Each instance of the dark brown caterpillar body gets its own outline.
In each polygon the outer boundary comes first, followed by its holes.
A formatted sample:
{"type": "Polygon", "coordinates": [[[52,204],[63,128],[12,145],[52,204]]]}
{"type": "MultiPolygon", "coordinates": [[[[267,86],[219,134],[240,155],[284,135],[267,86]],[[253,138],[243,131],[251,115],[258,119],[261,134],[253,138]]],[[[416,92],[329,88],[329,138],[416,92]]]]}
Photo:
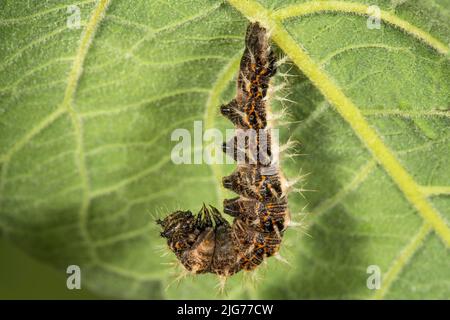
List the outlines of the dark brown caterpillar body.
{"type": "Polygon", "coordinates": [[[270,46],[267,31],[257,23],[251,23],[247,29],[245,50],[241,60],[237,83],[237,94],[233,100],[220,108],[222,114],[230,120],[238,130],[236,136],[224,145],[223,150],[238,162],[238,167],[231,175],[223,178],[223,186],[239,194],[237,198],[224,200],[224,212],[234,218],[231,226],[216,208],[203,206],[199,213],[195,216],[189,211],[178,211],[171,214],[163,220],[157,220],[163,229],[161,236],[167,239],[168,245],[186,269],[193,273],[212,273],[224,276],[229,276],[241,270],[253,270],[267,257],[273,256],[279,249],[284,231],[289,221],[289,216],[286,193],[283,189],[283,180],[277,165],[272,162],[272,144],[270,130],[267,126],[268,102],[268,92],[271,78],[276,72],[276,58],[270,46]]]}

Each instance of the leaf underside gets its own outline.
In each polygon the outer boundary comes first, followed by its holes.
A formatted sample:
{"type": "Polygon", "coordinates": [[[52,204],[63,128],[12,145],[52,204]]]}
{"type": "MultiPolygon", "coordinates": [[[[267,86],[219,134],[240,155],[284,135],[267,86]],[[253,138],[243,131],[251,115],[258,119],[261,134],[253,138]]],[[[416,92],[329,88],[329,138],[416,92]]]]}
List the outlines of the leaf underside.
{"type": "MultiPolygon", "coordinates": [[[[312,81],[297,63],[280,67],[294,77],[277,77],[276,82],[287,82],[287,89],[277,94],[295,102],[273,101],[273,109],[288,108],[290,124],[282,126],[283,138],[300,142],[300,156],[283,160],[282,168],[288,178],[308,173],[304,195],[292,194],[289,199],[294,220],[304,219],[306,228],[287,230],[281,254],[290,265],[270,258],[255,276],[242,274],[229,279],[226,296],[211,296],[218,279],[210,275],[190,277],[165,289],[175,278],[171,255],[164,256],[164,243],[154,225],[153,215],[164,215],[176,209],[198,210],[203,202],[220,207],[222,198],[233,196],[221,188],[219,179],[235,166],[175,165],[170,160],[172,130],[180,127],[193,131],[194,120],[205,120],[204,127],[231,128],[218,114],[218,106],[234,96],[234,81],[249,15],[225,1],[59,1],[33,2],[2,1],[0,7],[0,229],[3,235],[32,255],[64,271],[68,264],[77,264],[83,269],[83,281],[90,289],[106,296],[132,298],[264,298],[287,299],[316,298],[450,298],[450,257],[445,238],[450,218],[450,167],[449,59],[447,55],[408,31],[381,21],[381,29],[368,29],[366,16],[341,12],[322,11],[280,20],[281,26],[358,109],[384,145],[413,180],[415,187],[439,218],[434,225],[396,183],[394,175],[373,154],[369,143],[341,116],[339,106],[329,102],[326,91],[312,81]],[[382,272],[381,291],[367,289],[366,282],[369,265],[378,265],[382,272]],[[67,5],[76,4],[81,10],[81,28],[67,28],[67,5]]],[[[351,2],[375,6],[414,26],[442,44],[449,44],[449,0],[395,1],[351,2]]],[[[264,8],[273,11],[308,1],[259,1],[264,8]]],[[[280,55],[284,54],[282,37],[277,49],[280,55]]],[[[248,1],[249,9],[259,5],[248,1]]]]}

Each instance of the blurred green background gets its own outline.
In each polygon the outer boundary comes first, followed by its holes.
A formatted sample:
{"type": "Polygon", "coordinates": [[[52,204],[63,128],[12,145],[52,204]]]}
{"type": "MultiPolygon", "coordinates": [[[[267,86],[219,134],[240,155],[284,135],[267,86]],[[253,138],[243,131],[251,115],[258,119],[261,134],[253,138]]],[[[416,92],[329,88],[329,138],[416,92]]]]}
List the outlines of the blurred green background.
{"type": "Polygon", "coordinates": [[[57,270],[42,263],[37,261],[18,249],[5,239],[0,236],[0,299],[97,299],[101,298],[93,294],[83,287],[79,290],[68,290],[66,286],[66,275],[65,270],[57,270]]]}

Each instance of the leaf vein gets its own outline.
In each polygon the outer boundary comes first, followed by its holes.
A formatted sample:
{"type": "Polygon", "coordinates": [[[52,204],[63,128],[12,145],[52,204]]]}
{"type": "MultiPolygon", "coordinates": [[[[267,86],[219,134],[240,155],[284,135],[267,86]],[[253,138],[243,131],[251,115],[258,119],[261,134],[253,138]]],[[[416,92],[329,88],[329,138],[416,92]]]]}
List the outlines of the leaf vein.
{"type": "Polygon", "coordinates": [[[376,291],[376,292],[373,296],[374,299],[383,299],[392,285],[406,265],[417,251],[423,244],[425,240],[430,233],[432,229],[431,225],[428,223],[424,223],[418,232],[404,248],[398,256],[392,263],[390,267],[383,278],[382,285],[380,289],[376,291]]]}
{"type": "Polygon", "coordinates": [[[354,190],[366,180],[376,166],[376,161],[372,160],[360,168],[357,173],[353,178],[351,182],[344,186],[333,196],[325,200],[317,205],[312,211],[313,216],[317,218],[319,216],[331,209],[341,202],[346,196],[354,190]]]}
{"type": "MultiPolygon", "coordinates": [[[[228,85],[231,80],[235,77],[241,58],[241,51],[231,58],[229,62],[219,73],[215,82],[212,87],[206,102],[204,120],[205,126],[205,130],[215,127],[215,120],[221,95],[228,85]]],[[[223,189],[219,182],[222,178],[222,167],[215,163],[208,166],[211,170],[213,177],[215,177],[216,194],[218,203],[223,201],[223,189]]]]}
{"type": "MultiPolygon", "coordinates": [[[[75,134],[76,146],[76,157],[75,161],[81,178],[82,188],[82,202],[80,206],[79,217],[79,223],[80,231],[87,242],[91,243],[90,235],[87,226],[87,218],[90,202],[89,192],[90,194],[90,184],[89,177],[85,161],[83,135],[83,126],[81,117],[74,108],[73,103],[77,87],[83,71],[83,67],[86,57],[95,35],[98,26],[102,19],[111,0],[100,0],[95,8],[83,33],[81,39],[69,76],[68,84],[66,88],[62,106],[69,114],[75,134]]],[[[97,261],[97,252],[90,246],[88,246],[93,260],[97,261]]]]}
{"type": "Polygon", "coordinates": [[[366,44],[349,45],[341,48],[331,53],[320,61],[319,64],[323,66],[327,64],[333,59],[338,56],[342,54],[353,50],[368,49],[384,49],[388,51],[403,51],[412,54],[409,47],[394,47],[381,43],[364,43],[366,44]]]}
{"type": "MultiPolygon", "coordinates": [[[[0,25],[6,25],[22,23],[26,23],[33,20],[35,18],[41,17],[53,12],[65,9],[67,9],[68,5],[60,5],[52,8],[35,13],[31,15],[19,17],[5,19],[1,19],[0,21],[0,25]]],[[[85,0],[83,1],[78,1],[71,3],[74,5],[81,5],[95,2],[97,0],[85,0]]]]}
{"type": "MultiPolygon", "coordinates": [[[[282,20],[294,17],[314,14],[322,12],[337,12],[350,13],[364,16],[369,15],[369,5],[340,1],[325,1],[315,2],[312,1],[300,4],[291,5],[276,11],[272,14],[272,18],[282,20]]],[[[416,38],[422,41],[442,54],[446,55],[449,51],[449,47],[431,35],[406,21],[387,11],[381,10],[381,19],[391,25],[401,29],[416,38]]]]}

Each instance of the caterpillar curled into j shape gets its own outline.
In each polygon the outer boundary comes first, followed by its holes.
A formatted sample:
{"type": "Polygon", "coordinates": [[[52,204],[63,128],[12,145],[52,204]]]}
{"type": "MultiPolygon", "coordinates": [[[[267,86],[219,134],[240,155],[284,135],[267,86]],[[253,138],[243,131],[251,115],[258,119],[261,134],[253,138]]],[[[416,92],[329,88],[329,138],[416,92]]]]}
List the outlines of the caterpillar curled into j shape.
{"type": "Polygon", "coordinates": [[[238,161],[237,169],[229,176],[223,178],[223,186],[237,193],[239,197],[224,200],[224,213],[234,218],[231,225],[216,208],[203,206],[198,214],[194,215],[189,211],[177,211],[156,222],[162,227],[161,237],[166,238],[169,247],[187,271],[197,274],[212,273],[222,276],[230,276],[242,270],[251,271],[262,263],[265,258],[275,255],[279,250],[283,235],[290,219],[284,180],[277,163],[273,161],[270,129],[268,125],[269,103],[268,94],[271,78],[276,74],[277,64],[275,55],[271,48],[267,31],[258,23],[251,23],[246,31],[245,48],[241,61],[237,82],[237,96],[229,103],[220,107],[221,113],[235,125],[237,134],[231,141],[224,144],[223,150],[238,161]],[[246,137],[242,146],[235,142],[242,136],[246,137]],[[251,140],[249,132],[255,132],[251,140]]]}

